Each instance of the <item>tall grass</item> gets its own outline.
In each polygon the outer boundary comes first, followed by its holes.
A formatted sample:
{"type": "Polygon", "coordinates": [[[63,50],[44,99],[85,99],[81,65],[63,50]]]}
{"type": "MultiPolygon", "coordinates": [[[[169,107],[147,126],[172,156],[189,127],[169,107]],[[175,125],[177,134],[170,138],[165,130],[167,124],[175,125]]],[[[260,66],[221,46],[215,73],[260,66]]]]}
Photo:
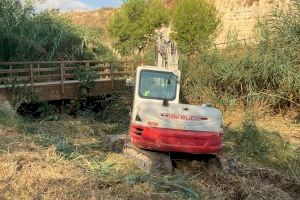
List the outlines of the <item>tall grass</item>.
{"type": "Polygon", "coordinates": [[[185,75],[184,89],[186,94],[193,99],[210,100],[215,102],[224,106],[232,106],[238,101],[248,104],[255,102],[262,103],[272,108],[281,109],[300,106],[300,78],[299,67],[300,61],[299,57],[300,41],[300,5],[299,0],[294,0],[293,5],[287,11],[275,10],[257,25],[257,33],[258,31],[257,43],[242,45],[234,43],[222,51],[212,50],[189,60],[182,60],[182,69],[185,75]]]}
{"type": "MultiPolygon", "coordinates": [[[[224,150],[234,153],[235,157],[239,160],[251,167],[256,166],[266,167],[274,169],[281,172],[281,173],[300,178],[300,149],[295,145],[289,143],[282,138],[279,133],[265,130],[257,127],[255,121],[251,117],[247,117],[243,123],[241,129],[227,129],[225,136],[225,143],[231,143],[232,146],[227,146],[224,150]]],[[[298,185],[300,182],[298,179],[298,185]]]]}
{"type": "Polygon", "coordinates": [[[100,33],[95,30],[72,25],[70,21],[63,17],[58,11],[52,10],[48,10],[41,12],[36,12],[29,0],[22,4],[21,1],[9,0],[4,0],[0,2],[0,47],[0,61],[8,61],[59,60],[92,59],[101,59],[110,58],[112,55],[111,51],[100,42],[100,33]]]}

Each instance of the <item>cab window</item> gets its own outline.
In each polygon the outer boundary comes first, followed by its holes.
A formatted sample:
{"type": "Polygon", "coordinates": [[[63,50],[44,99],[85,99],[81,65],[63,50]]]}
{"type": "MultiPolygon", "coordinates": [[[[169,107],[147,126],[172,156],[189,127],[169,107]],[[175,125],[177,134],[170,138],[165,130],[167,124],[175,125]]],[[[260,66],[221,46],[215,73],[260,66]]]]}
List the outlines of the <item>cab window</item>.
{"type": "Polygon", "coordinates": [[[176,96],[177,76],[175,74],[168,72],[162,72],[147,70],[142,70],[140,76],[140,80],[139,95],[143,98],[154,99],[165,100],[165,99],[170,101],[175,100],[176,96]]]}

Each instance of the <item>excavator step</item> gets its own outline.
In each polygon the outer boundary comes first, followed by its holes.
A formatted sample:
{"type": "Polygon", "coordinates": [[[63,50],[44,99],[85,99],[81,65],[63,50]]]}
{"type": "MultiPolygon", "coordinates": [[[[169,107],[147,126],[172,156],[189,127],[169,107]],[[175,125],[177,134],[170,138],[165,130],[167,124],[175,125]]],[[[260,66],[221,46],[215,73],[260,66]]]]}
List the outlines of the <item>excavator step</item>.
{"type": "Polygon", "coordinates": [[[172,172],[172,163],[170,158],[169,155],[164,154],[162,153],[145,150],[140,149],[131,143],[127,143],[124,147],[123,152],[128,157],[133,159],[138,167],[144,171],[151,174],[171,174],[172,172]]]}

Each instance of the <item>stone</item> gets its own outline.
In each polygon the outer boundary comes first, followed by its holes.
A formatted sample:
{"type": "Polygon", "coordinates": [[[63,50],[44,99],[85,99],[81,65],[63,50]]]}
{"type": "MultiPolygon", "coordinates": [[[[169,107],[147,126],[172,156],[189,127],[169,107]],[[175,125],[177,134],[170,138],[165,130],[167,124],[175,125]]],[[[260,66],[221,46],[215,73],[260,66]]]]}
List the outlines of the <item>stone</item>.
{"type": "Polygon", "coordinates": [[[1,110],[5,112],[12,112],[13,110],[13,108],[8,100],[2,96],[0,96],[0,110],[1,110]]]}
{"type": "Polygon", "coordinates": [[[139,168],[147,173],[152,174],[171,174],[173,168],[171,160],[169,156],[169,155],[162,153],[145,150],[139,148],[130,143],[127,143],[124,148],[123,151],[124,155],[132,159],[139,168]]]}
{"type": "Polygon", "coordinates": [[[130,139],[128,135],[126,134],[123,134],[119,135],[106,135],[109,148],[110,151],[116,153],[122,153],[124,145],[129,142],[130,142],[130,139]]]}

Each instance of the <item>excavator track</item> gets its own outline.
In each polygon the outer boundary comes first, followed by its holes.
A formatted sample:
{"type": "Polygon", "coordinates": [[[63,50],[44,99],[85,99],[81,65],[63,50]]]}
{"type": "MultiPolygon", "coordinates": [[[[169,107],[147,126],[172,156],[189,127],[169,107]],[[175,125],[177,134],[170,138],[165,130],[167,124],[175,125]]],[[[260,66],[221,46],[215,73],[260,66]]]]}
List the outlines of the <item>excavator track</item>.
{"type": "Polygon", "coordinates": [[[138,167],[148,173],[171,174],[172,172],[172,163],[170,157],[167,155],[162,153],[145,150],[141,149],[137,147],[131,143],[127,143],[126,145],[125,143],[123,150],[123,154],[133,159],[138,167]]]}
{"type": "MultiPolygon", "coordinates": [[[[194,159],[188,158],[188,156],[183,156],[179,159],[173,157],[169,154],[141,149],[132,144],[129,139],[128,135],[124,134],[122,135],[108,135],[107,138],[108,144],[110,151],[117,153],[122,153],[126,156],[132,159],[139,168],[144,171],[148,173],[167,174],[171,174],[175,166],[176,169],[176,165],[172,165],[178,161],[178,160],[185,161],[185,169],[190,167],[194,169],[197,164],[194,159]]],[[[216,155],[208,159],[207,163],[209,168],[220,168],[222,171],[233,174],[237,172],[237,168],[236,161],[232,158],[225,157],[221,155],[216,155]]]]}

